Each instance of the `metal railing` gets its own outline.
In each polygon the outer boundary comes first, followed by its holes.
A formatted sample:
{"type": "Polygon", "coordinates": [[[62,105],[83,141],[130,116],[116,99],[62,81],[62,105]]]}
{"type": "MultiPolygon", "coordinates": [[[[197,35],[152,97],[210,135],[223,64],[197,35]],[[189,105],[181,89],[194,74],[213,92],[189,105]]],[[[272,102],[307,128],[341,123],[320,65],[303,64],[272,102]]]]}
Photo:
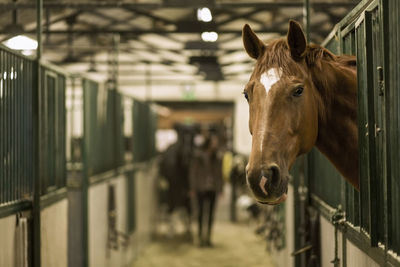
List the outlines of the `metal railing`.
{"type": "Polygon", "coordinates": [[[35,69],[36,65],[34,59],[28,58],[0,45],[0,180],[0,205],[5,206],[16,202],[32,200],[34,172],[35,168],[39,168],[39,174],[41,181],[41,195],[45,194],[65,186],[66,175],[65,170],[65,86],[67,76],[51,65],[41,64],[42,83],[39,92],[40,97],[39,122],[39,139],[35,141],[33,131],[33,99],[32,94],[36,87],[35,69]],[[39,142],[40,166],[34,166],[34,160],[35,154],[33,150],[34,142],[39,142]]]}
{"type": "Polygon", "coordinates": [[[4,47],[0,45],[0,189],[0,205],[2,205],[26,199],[30,199],[32,195],[33,183],[32,138],[32,86],[34,86],[34,79],[32,75],[34,66],[33,61],[21,55],[16,54],[4,47]]]}
{"type": "Polygon", "coordinates": [[[343,207],[346,215],[346,224],[349,228],[349,238],[356,236],[355,240],[365,240],[367,244],[360,244],[364,251],[369,251],[384,246],[385,250],[375,254],[381,256],[373,258],[379,262],[392,262],[399,263],[390,255],[400,254],[400,237],[396,234],[400,226],[400,210],[399,206],[400,184],[400,143],[398,138],[400,126],[399,106],[400,102],[399,80],[400,72],[398,65],[400,55],[398,51],[399,43],[399,30],[400,2],[393,0],[365,0],[342,21],[335,28],[331,35],[324,43],[327,48],[336,53],[357,55],[358,96],[360,192],[356,190],[342,179],[338,179],[339,175],[331,166],[327,168],[327,160],[319,158],[313,151],[310,158],[315,178],[310,177],[309,189],[311,194],[334,208],[339,204],[343,207]],[[359,227],[358,233],[352,230],[359,227]],[[329,187],[329,191],[323,190],[329,187]],[[386,252],[391,250],[395,253],[386,252]]]}

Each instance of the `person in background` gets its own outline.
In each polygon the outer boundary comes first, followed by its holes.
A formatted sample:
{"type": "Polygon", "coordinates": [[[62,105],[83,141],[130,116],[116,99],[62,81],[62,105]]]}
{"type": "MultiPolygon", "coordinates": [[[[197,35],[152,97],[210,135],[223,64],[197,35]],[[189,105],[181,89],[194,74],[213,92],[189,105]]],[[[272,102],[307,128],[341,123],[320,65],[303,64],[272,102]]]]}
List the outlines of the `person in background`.
{"type": "Polygon", "coordinates": [[[195,151],[190,170],[190,183],[192,192],[197,197],[198,211],[198,231],[199,245],[202,247],[206,246],[210,247],[212,246],[211,237],[217,196],[222,190],[222,186],[223,182],[222,177],[222,154],[219,149],[219,139],[216,133],[210,132],[203,137],[204,140],[198,141],[203,138],[199,135],[195,143],[200,147],[195,151]],[[205,218],[207,222],[207,231],[204,233],[203,224],[205,218]]]}

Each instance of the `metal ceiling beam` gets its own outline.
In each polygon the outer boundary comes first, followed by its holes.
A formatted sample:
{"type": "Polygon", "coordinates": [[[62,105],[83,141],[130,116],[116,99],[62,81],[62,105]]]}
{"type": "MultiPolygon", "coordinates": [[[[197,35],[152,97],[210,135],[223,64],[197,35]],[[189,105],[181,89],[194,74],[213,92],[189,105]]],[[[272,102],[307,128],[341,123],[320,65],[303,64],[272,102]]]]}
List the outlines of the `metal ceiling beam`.
{"type": "MultiPolygon", "coordinates": [[[[216,81],[212,81],[201,79],[194,79],[190,80],[180,79],[173,80],[161,79],[152,79],[151,82],[152,86],[157,85],[177,85],[188,84],[192,84],[196,82],[206,82],[213,83],[216,81]]],[[[144,86],[146,85],[146,81],[142,79],[140,80],[123,80],[119,82],[120,87],[121,86],[144,86]]],[[[243,85],[248,82],[248,79],[240,79],[234,78],[236,79],[231,79],[227,80],[227,79],[217,82],[241,83],[243,85]]],[[[144,88],[138,87],[130,87],[131,90],[141,90],[144,88]]],[[[158,87],[157,89],[164,88],[162,87],[158,87]]]]}
{"type": "MultiPolygon", "coordinates": [[[[141,47],[131,47],[125,46],[123,43],[119,46],[121,47],[129,49],[136,51],[154,51],[154,50],[162,52],[170,52],[182,54],[183,49],[172,49],[156,47],[147,48],[141,47]]],[[[81,45],[75,46],[74,44],[74,50],[88,50],[103,51],[112,49],[112,45],[93,45],[95,46],[85,45],[86,46],[81,45]]],[[[50,43],[49,45],[44,44],[45,49],[58,50],[64,50],[64,51],[69,47],[58,45],[54,45],[50,43]]],[[[217,51],[222,51],[228,53],[232,53],[240,51],[243,51],[243,48],[239,48],[235,49],[231,48],[223,48],[219,47],[217,51]]]]}
{"type": "MultiPolygon", "coordinates": [[[[141,3],[114,1],[107,0],[109,1],[83,1],[79,2],[57,1],[45,1],[43,4],[44,8],[69,8],[82,9],[105,8],[139,8],[146,9],[169,8],[193,8],[204,6],[193,1],[189,1],[184,5],[178,5],[162,3],[141,3]]],[[[250,2],[244,1],[242,2],[215,2],[215,4],[208,7],[211,8],[242,8],[249,7],[269,9],[284,8],[303,8],[303,3],[298,1],[272,2],[250,2]]],[[[353,7],[360,1],[339,1],[337,2],[317,2],[311,3],[311,7],[318,9],[323,8],[346,7],[353,7]]],[[[35,3],[27,2],[12,2],[4,3],[0,3],[0,8],[14,9],[35,8],[35,3]]]]}
{"type": "MultiPolygon", "coordinates": [[[[145,60],[123,60],[125,61],[120,61],[117,63],[121,66],[133,66],[137,65],[154,64],[154,65],[158,64],[162,65],[162,62],[153,62],[145,60]]],[[[92,62],[93,61],[87,60],[83,60],[75,63],[68,63],[61,61],[52,61],[53,63],[62,64],[69,64],[86,63],[88,64],[92,62]]],[[[106,60],[95,60],[94,62],[97,64],[108,64],[108,61],[106,60]]],[[[173,70],[168,70],[171,71],[173,70]]]]}
{"type": "MultiPolygon", "coordinates": [[[[226,9],[221,12],[217,12],[223,14],[227,14],[233,17],[236,16],[240,16],[240,12],[239,14],[237,11],[230,9],[226,9]]],[[[266,22],[249,16],[245,18],[247,19],[246,20],[262,25],[266,24],[264,23],[266,22]]],[[[267,10],[259,10],[264,12],[267,10]]],[[[240,17],[239,18],[240,20],[240,17]]]]}
{"type": "Polygon", "coordinates": [[[257,8],[249,12],[243,13],[238,13],[234,15],[231,15],[231,17],[224,20],[220,22],[216,22],[217,26],[222,26],[229,23],[239,19],[247,19],[252,16],[260,12],[266,11],[263,9],[257,8]]]}
{"type": "Polygon", "coordinates": [[[135,8],[128,7],[124,9],[131,12],[132,12],[139,15],[147,17],[155,21],[157,21],[161,22],[165,24],[171,24],[175,25],[176,23],[177,22],[158,16],[157,16],[148,11],[142,10],[135,8]]]}
{"type": "MultiPolygon", "coordinates": [[[[283,26],[287,24],[289,20],[289,18],[285,17],[281,16],[283,17],[279,20],[275,20],[272,24],[269,25],[270,28],[280,29],[284,27],[283,26]]],[[[223,41],[221,42],[223,43],[227,43],[241,37],[242,32],[238,32],[233,36],[223,41]]],[[[302,15],[299,15],[292,18],[290,19],[299,20],[302,18],[302,15]]],[[[287,33],[287,30],[282,31],[278,32],[279,33],[283,35],[287,33]]],[[[324,34],[328,34],[324,32],[321,32],[321,34],[326,35],[324,34]]],[[[257,30],[256,32],[259,33],[261,32],[257,30]]]]}
{"type": "MultiPolygon", "coordinates": [[[[122,24],[126,25],[129,21],[135,18],[135,16],[133,15],[123,21],[117,22],[116,23],[112,22],[111,22],[106,25],[102,26],[103,28],[107,28],[121,24],[122,24]]],[[[75,35],[74,33],[74,40],[77,40],[78,38],[87,37],[87,32],[86,34],[84,33],[78,34],[80,33],[76,33],[75,35]]],[[[67,42],[67,39],[63,40],[61,40],[57,42],[52,42],[51,45],[55,46],[60,45],[67,42]]],[[[88,24],[87,22],[84,23],[88,24]]],[[[92,23],[91,25],[93,25],[92,23]]],[[[78,22],[79,24],[79,21],[78,22]]]]}
{"type": "MultiPolygon", "coordinates": [[[[168,25],[176,25],[176,21],[174,21],[155,15],[148,11],[131,8],[126,8],[125,10],[132,12],[134,14],[146,17],[153,20],[154,21],[158,21],[168,25]]],[[[183,42],[178,39],[171,37],[173,36],[168,35],[164,35],[164,36],[172,41],[183,44],[183,42]]]]}
{"type": "MultiPolygon", "coordinates": [[[[72,16],[77,16],[83,12],[80,11],[76,11],[74,12],[59,16],[56,16],[56,18],[50,20],[47,25],[50,26],[59,22],[64,21],[68,18],[72,16]]],[[[14,36],[15,34],[11,35],[9,35],[1,39],[0,38],[0,42],[2,42],[14,36]]],[[[29,27],[32,28],[26,31],[29,31],[32,33],[35,33],[36,31],[36,25],[32,26],[34,27],[29,27]]],[[[2,13],[1,11],[0,14],[2,13]]],[[[8,32],[7,34],[9,34],[8,32]]]]}
{"type": "MultiPolygon", "coordinates": [[[[110,34],[131,35],[154,34],[158,34],[162,35],[164,34],[185,33],[199,33],[199,31],[195,29],[191,30],[171,30],[149,29],[150,30],[138,29],[126,30],[106,28],[107,29],[89,29],[57,30],[44,30],[43,33],[46,34],[56,34],[60,35],[69,34],[84,34],[88,35],[93,34],[110,34]]],[[[257,33],[278,33],[283,35],[287,33],[287,30],[271,27],[268,27],[257,30],[257,33]]],[[[219,29],[215,30],[220,34],[236,34],[241,35],[241,30],[219,29]]],[[[329,31],[322,30],[314,31],[314,33],[325,35],[329,33],[329,31]]],[[[25,31],[24,34],[30,34],[35,33],[35,31],[25,31]]],[[[6,34],[9,32],[4,31],[0,31],[0,34],[6,34]]]]}
{"type": "MultiPolygon", "coordinates": [[[[97,10],[93,9],[95,10],[87,10],[86,12],[95,16],[99,18],[107,20],[110,24],[108,25],[122,24],[122,21],[119,20],[114,18],[113,16],[110,16],[102,13],[97,10]]],[[[125,24],[128,24],[129,21],[124,20],[125,24]]],[[[101,28],[101,25],[100,26],[101,28]]]]}

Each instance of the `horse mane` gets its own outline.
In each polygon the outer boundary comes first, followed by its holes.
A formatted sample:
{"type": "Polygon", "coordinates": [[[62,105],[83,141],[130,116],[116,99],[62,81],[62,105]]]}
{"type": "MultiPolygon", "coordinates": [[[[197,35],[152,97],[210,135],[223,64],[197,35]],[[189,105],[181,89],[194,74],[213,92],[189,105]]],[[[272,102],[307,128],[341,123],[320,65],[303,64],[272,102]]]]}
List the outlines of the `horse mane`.
{"type": "MultiPolygon", "coordinates": [[[[278,66],[282,68],[284,72],[290,73],[293,66],[294,61],[290,54],[289,47],[287,43],[286,38],[279,38],[281,39],[274,40],[267,43],[266,52],[271,51],[271,53],[265,53],[263,58],[261,56],[261,66],[266,68],[267,67],[278,66]]],[[[309,67],[314,66],[321,68],[321,61],[323,60],[334,64],[339,66],[348,67],[356,66],[356,62],[353,56],[344,55],[342,56],[338,56],[334,54],[325,48],[319,45],[315,44],[309,44],[305,53],[305,61],[309,67]]]]}

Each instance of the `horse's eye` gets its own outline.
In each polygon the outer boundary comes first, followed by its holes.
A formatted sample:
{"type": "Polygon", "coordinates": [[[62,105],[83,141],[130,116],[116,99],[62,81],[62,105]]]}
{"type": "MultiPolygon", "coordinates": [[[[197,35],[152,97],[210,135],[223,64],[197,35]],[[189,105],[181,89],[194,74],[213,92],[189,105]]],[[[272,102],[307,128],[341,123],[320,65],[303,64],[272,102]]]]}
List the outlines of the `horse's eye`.
{"type": "Polygon", "coordinates": [[[302,95],[304,88],[302,86],[298,86],[298,88],[297,86],[293,93],[293,96],[297,97],[302,95]]]}
{"type": "Polygon", "coordinates": [[[243,91],[243,94],[247,101],[249,101],[248,94],[246,91],[243,91]]]}

